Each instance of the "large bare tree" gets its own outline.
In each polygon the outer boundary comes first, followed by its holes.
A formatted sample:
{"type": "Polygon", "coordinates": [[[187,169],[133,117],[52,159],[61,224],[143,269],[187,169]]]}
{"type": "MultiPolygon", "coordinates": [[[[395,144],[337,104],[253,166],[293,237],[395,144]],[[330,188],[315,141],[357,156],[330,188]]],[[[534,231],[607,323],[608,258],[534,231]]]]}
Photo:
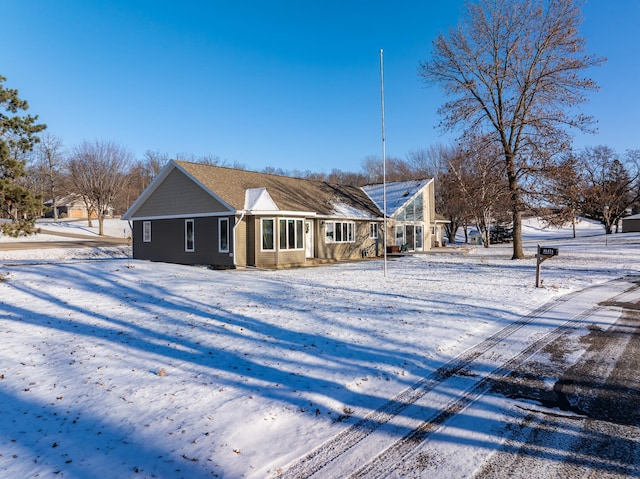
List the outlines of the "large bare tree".
{"type": "Polygon", "coordinates": [[[97,216],[100,236],[104,234],[103,224],[105,215],[114,204],[116,197],[126,189],[127,173],[133,157],[126,149],[112,142],[99,141],[91,142],[85,141],[73,148],[68,165],[70,178],[76,190],[83,197],[88,208],[89,219],[93,210],[97,216]]]}
{"type": "Polygon", "coordinates": [[[464,135],[487,138],[500,147],[508,183],[513,224],[513,259],[523,259],[521,214],[525,206],[523,186],[526,176],[544,170],[546,161],[570,145],[569,128],[590,132],[593,124],[592,118],[579,112],[578,106],[585,102],[588,93],[597,89],[595,82],[583,75],[584,69],[601,64],[605,59],[586,54],[585,40],[577,34],[581,21],[582,0],[479,0],[466,3],[466,11],[458,25],[436,39],[431,59],[420,64],[419,73],[427,83],[440,85],[450,99],[438,110],[443,119],[441,126],[446,130],[462,129],[464,135]]]}

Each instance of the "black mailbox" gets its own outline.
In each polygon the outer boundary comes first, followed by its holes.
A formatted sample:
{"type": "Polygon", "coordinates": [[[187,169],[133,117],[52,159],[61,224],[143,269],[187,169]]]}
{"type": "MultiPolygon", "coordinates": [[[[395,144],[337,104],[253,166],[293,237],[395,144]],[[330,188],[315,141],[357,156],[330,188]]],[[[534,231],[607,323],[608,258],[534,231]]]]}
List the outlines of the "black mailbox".
{"type": "Polygon", "coordinates": [[[544,247],[540,247],[539,250],[539,254],[543,256],[557,256],[559,251],[558,248],[544,247]]]}

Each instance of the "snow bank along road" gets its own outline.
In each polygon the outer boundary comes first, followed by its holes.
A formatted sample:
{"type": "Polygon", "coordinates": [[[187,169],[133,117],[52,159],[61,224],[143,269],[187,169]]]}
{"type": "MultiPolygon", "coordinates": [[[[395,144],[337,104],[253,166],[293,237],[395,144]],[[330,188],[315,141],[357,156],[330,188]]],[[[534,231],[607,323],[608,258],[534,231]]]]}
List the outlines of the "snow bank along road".
{"type": "Polygon", "coordinates": [[[638,337],[640,290],[634,278],[628,277],[566,295],[548,303],[479,343],[391,399],[382,406],[296,461],[277,471],[277,478],[332,477],[372,478],[379,477],[640,477],[640,414],[636,404],[640,387],[637,371],[640,364],[640,341],[638,337]],[[585,326],[592,333],[584,336],[585,326]],[[370,451],[379,451],[372,458],[370,451]]]}

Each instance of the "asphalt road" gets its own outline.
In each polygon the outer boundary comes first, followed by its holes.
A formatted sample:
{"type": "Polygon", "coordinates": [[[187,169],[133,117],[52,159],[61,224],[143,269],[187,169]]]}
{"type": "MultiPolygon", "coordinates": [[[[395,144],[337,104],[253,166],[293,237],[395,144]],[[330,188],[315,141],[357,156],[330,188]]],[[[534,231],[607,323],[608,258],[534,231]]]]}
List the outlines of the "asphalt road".
{"type": "Polygon", "coordinates": [[[92,236],[46,230],[41,230],[41,234],[53,235],[68,238],[73,238],[73,241],[68,240],[60,241],[28,241],[0,242],[0,250],[8,251],[19,250],[31,250],[40,249],[63,248],[100,247],[126,245],[130,244],[130,240],[125,238],[121,238],[102,236],[92,236]]]}

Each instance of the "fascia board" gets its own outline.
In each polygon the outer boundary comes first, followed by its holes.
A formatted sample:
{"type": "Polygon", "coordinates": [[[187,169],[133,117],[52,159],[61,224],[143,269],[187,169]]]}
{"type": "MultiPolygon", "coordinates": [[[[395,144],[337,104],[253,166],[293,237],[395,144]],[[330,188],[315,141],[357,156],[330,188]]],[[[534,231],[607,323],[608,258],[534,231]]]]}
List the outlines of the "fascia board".
{"type": "Polygon", "coordinates": [[[368,221],[370,222],[383,221],[384,218],[379,216],[378,217],[348,216],[323,215],[317,215],[318,219],[334,221],[343,221],[347,220],[352,221],[368,221]]]}
{"type": "Polygon", "coordinates": [[[197,213],[189,214],[187,213],[175,215],[164,215],[146,216],[123,218],[124,219],[133,221],[154,220],[173,219],[188,218],[211,217],[227,217],[232,214],[235,215],[239,213],[232,211],[230,212],[223,212],[201,213],[197,213]]]}
{"type": "Polygon", "coordinates": [[[245,214],[249,215],[262,216],[289,216],[312,217],[318,217],[317,213],[313,212],[294,211],[276,210],[244,210],[245,214]]]}

